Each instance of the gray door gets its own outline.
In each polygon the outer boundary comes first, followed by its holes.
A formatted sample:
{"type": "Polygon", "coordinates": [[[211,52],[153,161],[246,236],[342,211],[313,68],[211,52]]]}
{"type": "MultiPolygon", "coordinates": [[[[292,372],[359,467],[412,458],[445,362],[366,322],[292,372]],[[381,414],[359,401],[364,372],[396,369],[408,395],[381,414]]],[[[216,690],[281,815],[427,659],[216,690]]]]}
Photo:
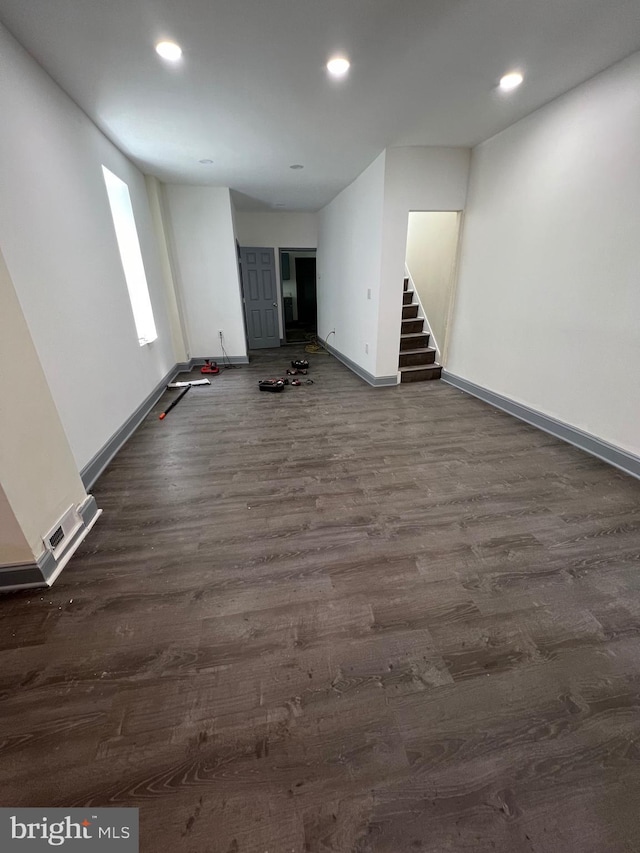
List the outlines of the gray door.
{"type": "Polygon", "coordinates": [[[274,252],[272,248],[253,248],[241,247],[240,254],[246,322],[249,348],[254,349],[280,346],[278,319],[278,307],[274,252]]]}

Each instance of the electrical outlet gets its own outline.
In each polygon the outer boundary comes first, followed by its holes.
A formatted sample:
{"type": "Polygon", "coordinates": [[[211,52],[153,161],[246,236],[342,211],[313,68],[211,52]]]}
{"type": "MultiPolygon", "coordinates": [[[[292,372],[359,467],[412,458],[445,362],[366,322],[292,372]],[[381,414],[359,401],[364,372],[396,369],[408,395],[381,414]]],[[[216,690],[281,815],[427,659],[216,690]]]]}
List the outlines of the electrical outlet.
{"type": "Polygon", "coordinates": [[[367,293],[367,299],[370,300],[371,300],[371,288],[368,288],[367,293]]]}
{"type": "Polygon", "coordinates": [[[223,338],[223,330],[219,329],[218,332],[220,340],[221,339],[223,338]]]}
{"type": "Polygon", "coordinates": [[[369,344],[367,343],[365,343],[365,353],[368,354],[369,350],[369,344]]]}

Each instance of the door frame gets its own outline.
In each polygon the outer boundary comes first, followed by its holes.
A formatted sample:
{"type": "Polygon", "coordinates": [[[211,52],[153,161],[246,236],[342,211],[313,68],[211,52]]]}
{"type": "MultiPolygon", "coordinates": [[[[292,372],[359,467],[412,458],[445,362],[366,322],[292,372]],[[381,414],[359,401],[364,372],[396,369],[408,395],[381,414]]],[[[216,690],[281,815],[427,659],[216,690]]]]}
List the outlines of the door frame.
{"type": "MultiPolygon", "coordinates": [[[[282,278],[281,259],[282,252],[291,253],[314,253],[317,265],[317,247],[277,247],[277,253],[278,275],[280,286],[279,290],[280,298],[281,312],[282,332],[283,334],[282,343],[287,345],[286,330],[286,325],[284,309],[284,283],[282,278]]],[[[317,273],[316,280],[317,282],[317,273]]]]}

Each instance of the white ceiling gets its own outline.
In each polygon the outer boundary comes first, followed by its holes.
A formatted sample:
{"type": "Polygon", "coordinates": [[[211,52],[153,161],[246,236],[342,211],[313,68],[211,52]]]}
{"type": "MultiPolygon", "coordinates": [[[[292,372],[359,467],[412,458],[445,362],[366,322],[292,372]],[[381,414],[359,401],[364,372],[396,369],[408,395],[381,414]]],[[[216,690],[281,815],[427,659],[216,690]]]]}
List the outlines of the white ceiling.
{"type": "Polygon", "coordinates": [[[640,0],[223,0],[0,0],[0,20],[100,127],[141,169],[166,181],[231,186],[240,208],[318,210],[359,174],[385,147],[396,145],[473,146],[640,47],[640,0]],[[178,68],[162,62],[154,51],[154,44],[163,37],[178,41],[185,52],[178,68]],[[353,64],[346,80],[329,80],[324,64],[331,55],[342,50],[353,64]],[[515,67],[525,72],[525,84],[507,97],[495,89],[501,75],[515,67]],[[304,163],[304,170],[289,170],[292,163],[304,163]],[[213,159],[213,165],[200,165],[202,158],[213,159]]]}

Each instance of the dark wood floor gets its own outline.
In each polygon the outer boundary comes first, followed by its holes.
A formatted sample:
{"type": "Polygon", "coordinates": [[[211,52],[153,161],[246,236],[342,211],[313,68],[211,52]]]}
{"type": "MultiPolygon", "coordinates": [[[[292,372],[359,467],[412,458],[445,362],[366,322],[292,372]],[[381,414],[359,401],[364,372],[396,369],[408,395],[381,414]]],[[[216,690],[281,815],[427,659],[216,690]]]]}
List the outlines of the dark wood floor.
{"type": "Polygon", "coordinates": [[[640,482],[439,382],[372,390],[329,356],[311,356],[314,385],[287,389],[280,396],[258,392],[257,379],[283,373],[292,351],[258,353],[251,366],[222,372],[208,388],[194,388],[162,423],[152,414],[92,490],[105,514],[51,591],[0,597],[0,804],[140,806],[143,853],[352,853],[459,853],[631,853],[640,851],[640,482]]]}

